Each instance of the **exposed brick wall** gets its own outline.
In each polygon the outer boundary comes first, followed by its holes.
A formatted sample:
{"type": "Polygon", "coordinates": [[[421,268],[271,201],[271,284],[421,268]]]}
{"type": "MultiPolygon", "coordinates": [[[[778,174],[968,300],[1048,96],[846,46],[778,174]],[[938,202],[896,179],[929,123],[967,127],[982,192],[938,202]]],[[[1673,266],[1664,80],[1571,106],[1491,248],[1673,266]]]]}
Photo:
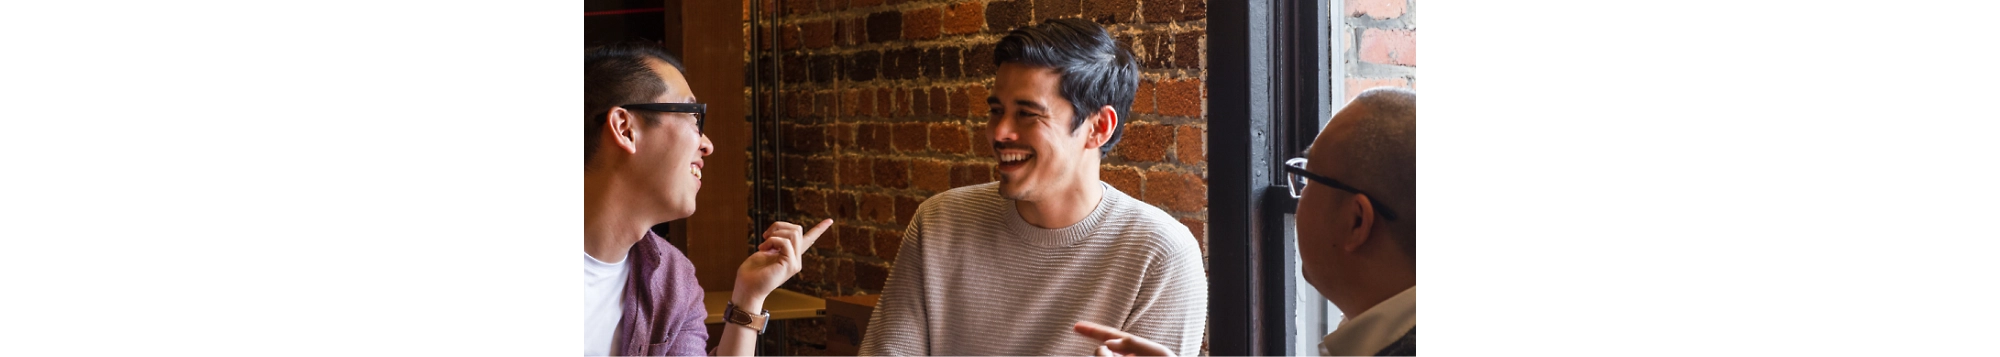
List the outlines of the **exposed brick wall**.
{"type": "MultiPolygon", "coordinates": [[[[788,214],[803,220],[831,217],[839,222],[805,257],[804,271],[783,288],[823,296],[878,293],[893,265],[902,232],[919,202],[950,188],[997,180],[990,145],[984,134],[986,99],[993,81],[993,44],[1013,28],[1051,18],[1082,17],[1102,24],[1137,54],[1142,67],[1141,84],[1122,141],[1104,162],[1101,178],[1123,191],[1163,209],[1188,226],[1206,250],[1207,197],[1205,60],[1206,0],[754,0],[764,2],[765,16],[776,13],[775,1],[785,2],[778,42],[783,67],[785,184],[781,196],[788,214]]],[[[747,20],[743,34],[753,56],[770,56],[771,41],[752,41],[747,20]]],[[[793,334],[800,354],[812,354],[820,332],[793,334]]]]}
{"type": "Polygon", "coordinates": [[[1416,11],[1415,0],[1344,0],[1344,10],[1336,15],[1343,16],[1341,28],[1335,35],[1341,42],[1345,93],[1342,102],[1350,100],[1365,89],[1381,86],[1414,88],[1416,81],[1416,11]]]}

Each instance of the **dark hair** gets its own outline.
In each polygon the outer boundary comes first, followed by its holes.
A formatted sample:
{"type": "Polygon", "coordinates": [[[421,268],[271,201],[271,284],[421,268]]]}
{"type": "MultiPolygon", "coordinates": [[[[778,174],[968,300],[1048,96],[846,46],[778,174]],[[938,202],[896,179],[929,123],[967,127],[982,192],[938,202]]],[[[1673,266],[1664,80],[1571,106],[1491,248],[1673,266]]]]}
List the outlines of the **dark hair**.
{"type": "Polygon", "coordinates": [[[1110,138],[1100,149],[1102,154],[1108,154],[1120,140],[1138,84],[1138,69],[1133,53],[1096,23],[1081,19],[1069,18],[1049,20],[1039,24],[1015,29],[999,41],[994,53],[995,65],[1014,63],[1054,69],[1060,76],[1059,95],[1073,104],[1076,115],[1070,131],[1081,127],[1090,114],[1108,104],[1120,115],[1110,138]]]}
{"type": "MultiPolygon", "coordinates": [[[[619,42],[586,49],[585,70],[585,161],[586,165],[593,159],[599,136],[608,119],[606,113],[616,106],[638,103],[648,103],[666,92],[667,88],[661,75],[652,71],[647,62],[648,58],[666,62],[677,70],[686,72],[681,62],[657,44],[641,42],[619,42]]],[[[641,114],[642,122],[647,126],[658,125],[656,117],[641,114]]]]}

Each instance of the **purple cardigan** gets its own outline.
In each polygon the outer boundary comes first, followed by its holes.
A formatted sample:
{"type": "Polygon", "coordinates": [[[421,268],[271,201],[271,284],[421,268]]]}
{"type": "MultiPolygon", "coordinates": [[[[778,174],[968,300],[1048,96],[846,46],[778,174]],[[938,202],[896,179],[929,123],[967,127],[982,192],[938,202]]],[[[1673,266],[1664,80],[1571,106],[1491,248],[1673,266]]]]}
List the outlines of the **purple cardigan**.
{"type": "Polygon", "coordinates": [[[704,322],[708,314],[703,301],[704,291],[698,283],[694,267],[685,254],[649,230],[644,237],[628,251],[631,272],[622,301],[622,317],[617,326],[615,341],[619,341],[616,351],[619,356],[706,356],[707,330],[704,322]]]}

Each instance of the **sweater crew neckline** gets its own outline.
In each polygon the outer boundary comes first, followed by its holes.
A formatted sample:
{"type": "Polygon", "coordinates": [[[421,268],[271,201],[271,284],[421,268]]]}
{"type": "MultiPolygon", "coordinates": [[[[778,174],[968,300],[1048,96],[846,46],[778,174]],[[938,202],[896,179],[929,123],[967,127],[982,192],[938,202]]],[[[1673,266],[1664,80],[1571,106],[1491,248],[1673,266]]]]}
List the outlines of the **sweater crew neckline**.
{"type": "MultiPolygon", "coordinates": [[[[1049,229],[1041,228],[1027,222],[1021,215],[1013,200],[1006,200],[1005,210],[1010,218],[1008,226],[1014,236],[1021,238],[1023,242],[1039,247],[1066,247],[1076,245],[1097,231],[1097,227],[1102,223],[1111,207],[1125,194],[1100,181],[1099,184],[1103,186],[1103,193],[1093,210],[1082,220],[1065,228],[1049,229]]],[[[997,184],[994,188],[997,196],[997,184]]]]}

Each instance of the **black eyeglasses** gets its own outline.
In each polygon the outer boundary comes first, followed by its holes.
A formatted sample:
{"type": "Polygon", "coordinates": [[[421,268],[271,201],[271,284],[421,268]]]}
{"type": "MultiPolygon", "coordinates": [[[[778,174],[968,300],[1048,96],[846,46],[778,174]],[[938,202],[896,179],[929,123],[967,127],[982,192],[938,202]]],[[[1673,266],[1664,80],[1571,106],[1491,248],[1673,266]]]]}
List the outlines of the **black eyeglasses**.
{"type": "Polygon", "coordinates": [[[618,106],[630,110],[643,110],[672,113],[689,113],[694,115],[696,119],[697,131],[703,131],[705,124],[705,119],[706,103],[645,103],[643,104],[631,104],[618,106]]]}
{"type": "Polygon", "coordinates": [[[1394,212],[1367,193],[1333,179],[1315,174],[1305,169],[1307,158],[1293,158],[1285,162],[1285,170],[1288,174],[1286,182],[1293,198],[1300,198],[1309,181],[1318,183],[1335,188],[1370,197],[1368,201],[1374,210],[1389,220],[1395,220],[1397,216],[1394,212]]]}

